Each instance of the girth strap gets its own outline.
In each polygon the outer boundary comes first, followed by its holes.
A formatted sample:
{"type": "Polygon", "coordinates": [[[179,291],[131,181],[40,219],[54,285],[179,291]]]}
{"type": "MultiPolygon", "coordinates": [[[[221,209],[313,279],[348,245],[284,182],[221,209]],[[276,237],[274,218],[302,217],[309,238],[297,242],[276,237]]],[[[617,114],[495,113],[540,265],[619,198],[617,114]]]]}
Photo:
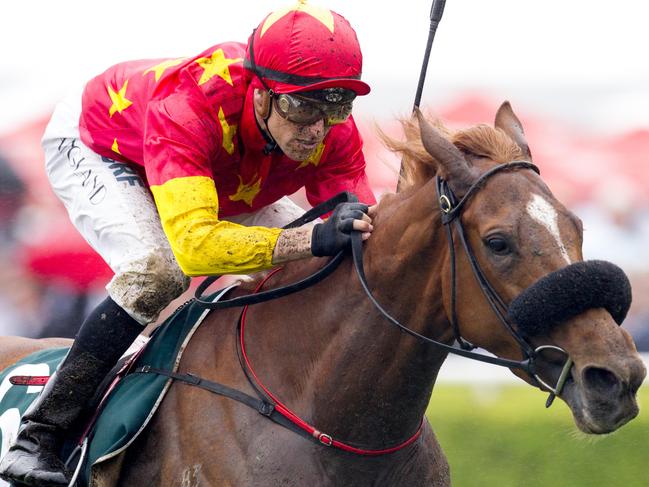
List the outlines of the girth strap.
{"type": "Polygon", "coordinates": [[[254,397],[233,388],[202,378],[190,373],[177,373],[161,369],[155,368],[145,365],[134,370],[132,373],[155,374],[167,377],[179,382],[185,383],[189,385],[201,388],[215,394],[229,398],[239,402],[255,410],[260,414],[268,418],[274,422],[306,438],[313,439],[308,433],[290,421],[276,410],[274,404],[254,397]]]}

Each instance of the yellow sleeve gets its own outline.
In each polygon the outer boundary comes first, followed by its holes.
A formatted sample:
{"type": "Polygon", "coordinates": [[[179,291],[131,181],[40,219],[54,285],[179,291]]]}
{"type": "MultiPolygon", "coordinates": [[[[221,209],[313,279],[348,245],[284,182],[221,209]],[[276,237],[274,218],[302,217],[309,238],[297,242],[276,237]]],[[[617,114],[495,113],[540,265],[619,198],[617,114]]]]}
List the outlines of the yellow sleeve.
{"type": "Polygon", "coordinates": [[[244,274],[272,267],[272,254],[281,229],[262,227],[247,227],[218,219],[218,198],[214,182],[211,178],[203,176],[192,176],[172,179],[151,188],[161,220],[162,226],[181,269],[187,276],[197,276],[221,274],[244,274]]]}

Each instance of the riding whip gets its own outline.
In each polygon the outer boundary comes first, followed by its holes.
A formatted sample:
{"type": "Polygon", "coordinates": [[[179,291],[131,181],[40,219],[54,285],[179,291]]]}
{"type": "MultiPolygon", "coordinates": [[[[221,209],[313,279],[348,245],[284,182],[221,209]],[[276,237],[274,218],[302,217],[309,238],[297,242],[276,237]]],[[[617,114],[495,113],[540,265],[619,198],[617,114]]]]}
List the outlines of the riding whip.
{"type": "MultiPolygon", "coordinates": [[[[432,45],[438,25],[442,17],[446,0],[433,0],[430,13],[430,22],[429,33],[423,61],[420,73],[415,99],[413,106],[413,114],[419,106],[423,90],[432,45]]],[[[397,192],[399,192],[403,175],[403,163],[401,163],[398,182],[397,185],[397,192]]]]}

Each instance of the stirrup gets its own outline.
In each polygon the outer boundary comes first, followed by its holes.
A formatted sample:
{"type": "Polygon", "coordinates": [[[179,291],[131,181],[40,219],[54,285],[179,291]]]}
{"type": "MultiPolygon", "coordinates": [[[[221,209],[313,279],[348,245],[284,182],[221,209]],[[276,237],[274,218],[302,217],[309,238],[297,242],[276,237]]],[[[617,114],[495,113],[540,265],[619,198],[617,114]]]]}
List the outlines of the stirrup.
{"type": "Polygon", "coordinates": [[[76,446],[70,454],[65,462],[65,467],[71,471],[74,465],[74,471],[69,482],[68,487],[75,487],[77,481],[80,473],[88,454],[88,437],[86,437],[81,444],[76,446]]]}

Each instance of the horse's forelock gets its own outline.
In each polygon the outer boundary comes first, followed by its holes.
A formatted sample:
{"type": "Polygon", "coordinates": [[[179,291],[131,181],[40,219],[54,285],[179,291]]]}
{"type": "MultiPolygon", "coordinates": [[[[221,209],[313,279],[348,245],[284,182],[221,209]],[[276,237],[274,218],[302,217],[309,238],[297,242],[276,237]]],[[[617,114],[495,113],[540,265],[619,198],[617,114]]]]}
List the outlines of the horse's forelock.
{"type": "MultiPolygon", "coordinates": [[[[438,120],[429,120],[436,129],[460,149],[468,153],[478,156],[486,157],[497,163],[503,163],[522,158],[523,154],[519,146],[501,129],[482,124],[458,131],[452,132],[438,120]]],[[[424,184],[436,175],[439,165],[425,149],[421,140],[419,125],[414,117],[399,119],[405,135],[405,140],[399,140],[387,135],[378,128],[379,136],[388,149],[401,155],[403,167],[403,188],[412,188],[424,184]]]]}
{"type": "MultiPolygon", "coordinates": [[[[402,174],[402,187],[405,189],[419,186],[425,183],[436,175],[438,164],[426,150],[421,139],[420,128],[415,117],[398,119],[401,125],[405,136],[405,140],[395,138],[388,135],[379,128],[377,128],[379,137],[387,148],[401,156],[403,169],[402,174]]],[[[450,139],[448,131],[439,121],[434,121],[433,124],[444,136],[450,139]]]]}
{"type": "Polygon", "coordinates": [[[454,144],[461,149],[477,156],[487,157],[497,163],[506,163],[523,157],[523,153],[520,147],[502,130],[498,128],[494,128],[484,124],[479,125],[458,131],[453,134],[451,139],[454,144]]]}

